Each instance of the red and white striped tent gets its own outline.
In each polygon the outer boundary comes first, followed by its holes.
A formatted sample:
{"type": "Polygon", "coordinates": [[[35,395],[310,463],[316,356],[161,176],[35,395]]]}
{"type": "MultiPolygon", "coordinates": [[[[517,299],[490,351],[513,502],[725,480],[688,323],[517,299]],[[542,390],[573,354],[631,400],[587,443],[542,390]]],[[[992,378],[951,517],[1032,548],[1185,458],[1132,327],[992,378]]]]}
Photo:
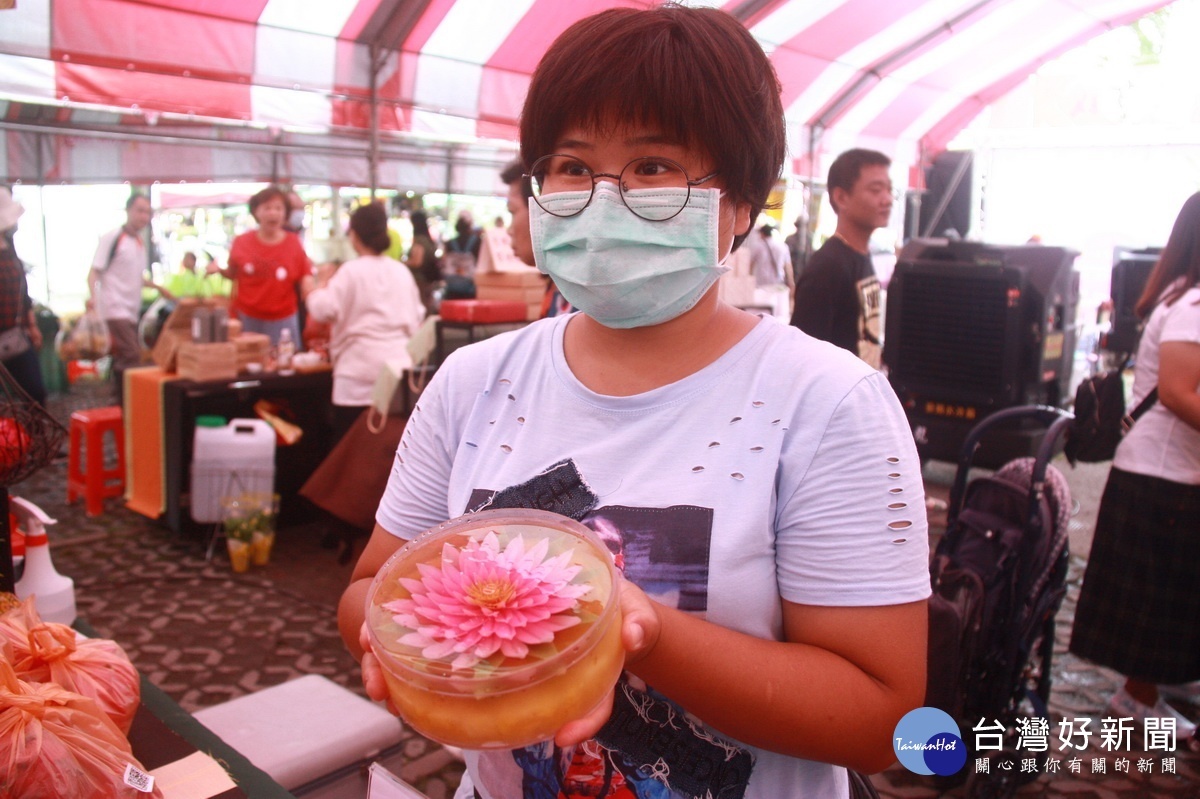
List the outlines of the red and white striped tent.
{"type": "MultiPolygon", "coordinates": [[[[653,6],[652,0],[0,0],[0,180],[40,183],[273,180],[463,192],[496,190],[496,170],[514,151],[518,113],[533,69],[549,41],[575,20],[609,6],[653,6]]],[[[1047,59],[1166,5],[1166,0],[706,0],[740,18],[771,56],[783,85],[790,133],[791,177],[821,176],[829,158],[848,146],[869,146],[890,153],[900,165],[927,162],[982,108],[1020,83],[1047,59]]]]}

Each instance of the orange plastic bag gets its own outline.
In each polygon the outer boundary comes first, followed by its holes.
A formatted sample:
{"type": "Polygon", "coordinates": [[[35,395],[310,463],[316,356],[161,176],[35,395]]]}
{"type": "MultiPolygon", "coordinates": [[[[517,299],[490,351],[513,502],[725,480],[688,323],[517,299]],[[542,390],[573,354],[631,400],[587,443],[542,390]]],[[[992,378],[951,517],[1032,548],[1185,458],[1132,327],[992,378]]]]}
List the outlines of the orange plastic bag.
{"type": "Polygon", "coordinates": [[[0,616],[0,640],[7,641],[11,653],[10,658],[17,676],[27,682],[39,683],[52,682],[67,690],[94,700],[116,725],[124,736],[128,733],[140,702],[140,680],[135,668],[122,648],[114,641],[103,639],[78,639],[75,631],[66,625],[42,622],[31,598],[18,607],[0,616]]]}
{"type": "Polygon", "coordinates": [[[93,701],[51,683],[32,684],[19,680],[10,663],[0,658],[0,772],[3,776],[5,795],[25,799],[138,799],[163,796],[156,787],[147,792],[133,786],[146,771],[132,754],[128,741],[93,701]]]}

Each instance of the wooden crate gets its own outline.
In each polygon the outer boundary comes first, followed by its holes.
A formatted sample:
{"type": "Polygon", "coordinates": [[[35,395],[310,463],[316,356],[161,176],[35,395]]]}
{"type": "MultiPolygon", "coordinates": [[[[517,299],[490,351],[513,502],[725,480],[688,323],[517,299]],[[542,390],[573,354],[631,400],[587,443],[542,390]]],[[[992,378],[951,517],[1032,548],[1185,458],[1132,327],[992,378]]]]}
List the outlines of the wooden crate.
{"type": "Polygon", "coordinates": [[[237,345],[233,342],[210,343],[200,344],[188,342],[179,346],[176,359],[179,377],[196,381],[233,380],[237,375],[237,345]]]}

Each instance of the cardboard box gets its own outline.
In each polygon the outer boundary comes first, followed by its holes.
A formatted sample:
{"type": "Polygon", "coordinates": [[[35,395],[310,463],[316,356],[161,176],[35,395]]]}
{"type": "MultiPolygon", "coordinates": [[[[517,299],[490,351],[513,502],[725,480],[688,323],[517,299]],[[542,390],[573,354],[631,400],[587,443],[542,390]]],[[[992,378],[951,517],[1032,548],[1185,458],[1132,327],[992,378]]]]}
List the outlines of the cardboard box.
{"type": "Polygon", "coordinates": [[[270,355],[271,346],[269,335],[251,332],[244,332],[232,339],[236,349],[236,368],[239,373],[247,371],[248,364],[257,363],[265,367],[270,355]]]}
{"type": "Polygon", "coordinates": [[[545,293],[544,286],[477,286],[476,299],[483,300],[490,300],[506,302],[519,302],[525,304],[540,304],[545,293]]]}
{"type": "Polygon", "coordinates": [[[547,277],[533,267],[519,267],[475,275],[476,299],[483,300],[505,302],[519,302],[526,306],[526,321],[534,321],[540,317],[542,304],[548,282],[547,277]]]}
{"type": "Polygon", "coordinates": [[[181,330],[174,330],[163,327],[152,351],[152,358],[155,364],[165,371],[170,372],[176,371],[178,350],[181,344],[190,342],[190,332],[181,330]]]}
{"type": "Polygon", "coordinates": [[[522,269],[528,268],[512,251],[510,238],[505,229],[487,225],[484,229],[479,255],[476,264],[476,275],[489,273],[497,270],[522,269]]]}
{"type": "Polygon", "coordinates": [[[237,377],[237,345],[233,342],[225,342],[200,344],[185,342],[178,347],[176,362],[177,371],[180,377],[196,381],[232,380],[237,377]]]}
{"type": "Polygon", "coordinates": [[[548,278],[534,267],[521,267],[476,274],[475,279],[477,290],[481,288],[510,288],[514,287],[527,288],[536,287],[544,289],[548,278]]]}
{"type": "Polygon", "coordinates": [[[191,342],[192,318],[198,308],[216,309],[221,308],[228,310],[229,300],[225,297],[213,297],[211,298],[184,298],[179,300],[175,309],[164,323],[152,352],[152,357],[156,365],[168,372],[177,371],[177,359],[179,347],[183,344],[191,342]]]}

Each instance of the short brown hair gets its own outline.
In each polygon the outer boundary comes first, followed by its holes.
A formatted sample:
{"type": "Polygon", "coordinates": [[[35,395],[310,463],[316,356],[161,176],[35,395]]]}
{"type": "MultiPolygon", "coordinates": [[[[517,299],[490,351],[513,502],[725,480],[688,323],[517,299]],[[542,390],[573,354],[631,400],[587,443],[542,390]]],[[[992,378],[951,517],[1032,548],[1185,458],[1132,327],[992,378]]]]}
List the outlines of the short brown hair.
{"type": "Polygon", "coordinates": [[[285,192],[277,186],[271,185],[255,193],[249,200],[248,204],[251,215],[254,215],[258,207],[271,200],[277,198],[282,201],[285,209],[290,207],[285,192]]]}
{"type": "Polygon", "coordinates": [[[860,177],[862,168],[866,166],[880,166],[889,167],[892,160],[882,153],[870,149],[854,148],[846,151],[837,156],[830,168],[827,183],[827,192],[833,210],[837,213],[838,209],[836,203],[833,199],[833,189],[839,188],[847,192],[852,192],[855,184],[860,177]]]}
{"type": "Polygon", "coordinates": [[[765,205],[782,169],[787,146],[779,80],[766,54],[742,24],[726,12],[710,8],[690,8],[670,3],[651,9],[616,8],[604,11],[574,23],[550,45],[533,75],[521,117],[521,156],[526,165],[553,151],[560,136],[572,125],[600,131],[617,121],[655,126],[687,146],[699,149],[711,158],[730,198],[750,204],[753,221],[765,205]]]}

